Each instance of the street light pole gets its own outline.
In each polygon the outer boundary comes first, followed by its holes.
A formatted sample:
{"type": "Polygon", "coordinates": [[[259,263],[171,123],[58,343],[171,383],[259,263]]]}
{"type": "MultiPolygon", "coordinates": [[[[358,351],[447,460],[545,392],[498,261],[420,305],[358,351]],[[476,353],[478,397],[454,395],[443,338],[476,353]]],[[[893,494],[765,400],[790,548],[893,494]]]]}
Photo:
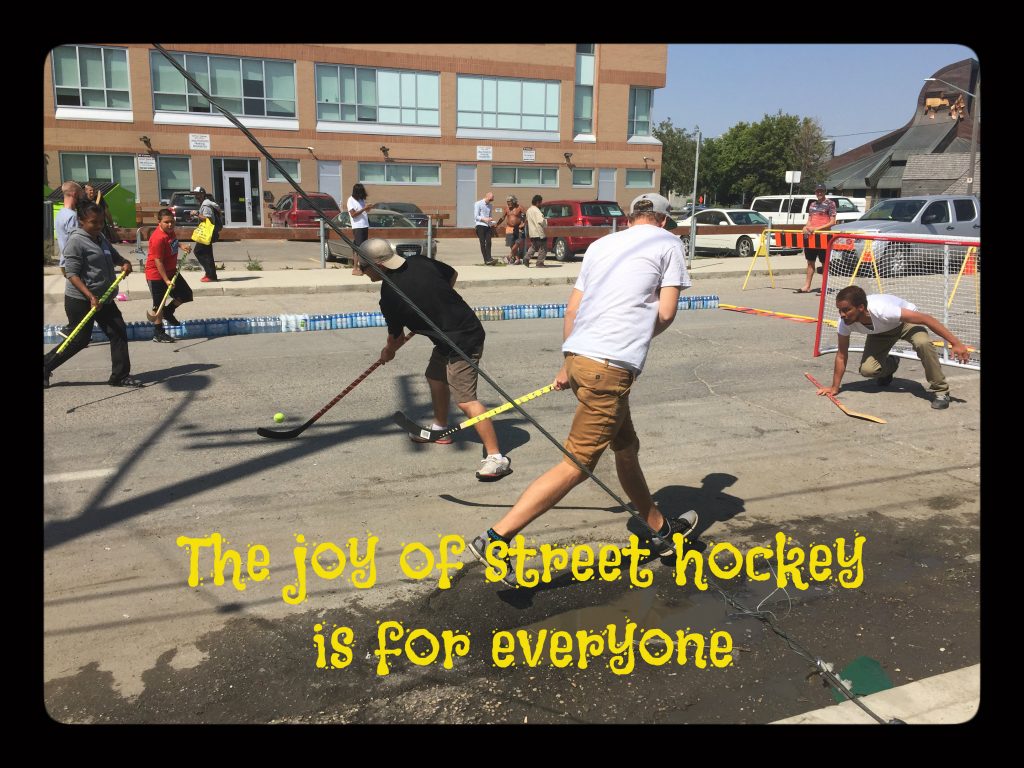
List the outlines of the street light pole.
{"type": "Polygon", "coordinates": [[[925,78],[926,82],[930,81],[939,82],[960,92],[972,98],[971,110],[972,114],[972,133],[969,157],[969,165],[967,183],[967,195],[973,195],[973,186],[980,114],[980,76],[979,74],[976,92],[973,93],[938,78],[925,78]]]}

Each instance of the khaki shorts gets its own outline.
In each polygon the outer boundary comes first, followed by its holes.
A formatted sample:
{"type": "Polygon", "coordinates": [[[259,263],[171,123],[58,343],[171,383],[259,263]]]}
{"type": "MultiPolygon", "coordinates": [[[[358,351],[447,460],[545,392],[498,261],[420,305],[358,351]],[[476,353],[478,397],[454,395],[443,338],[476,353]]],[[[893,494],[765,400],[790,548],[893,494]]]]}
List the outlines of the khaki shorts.
{"type": "MultiPolygon", "coordinates": [[[[456,403],[465,403],[477,401],[477,385],[478,375],[476,370],[461,358],[454,355],[450,357],[440,352],[436,346],[432,352],[425,374],[428,379],[444,381],[448,384],[453,398],[456,403]]],[[[468,351],[469,357],[478,363],[482,356],[482,346],[474,350],[468,351]]]]}
{"type": "MultiPolygon", "coordinates": [[[[613,451],[639,447],[639,441],[634,429],[630,414],[628,396],[635,377],[631,371],[571,354],[566,358],[566,368],[570,384],[579,401],[570,432],[563,446],[591,471],[595,468],[602,453],[610,445],[613,451]]],[[[572,463],[566,456],[565,461],[572,463]]]]}

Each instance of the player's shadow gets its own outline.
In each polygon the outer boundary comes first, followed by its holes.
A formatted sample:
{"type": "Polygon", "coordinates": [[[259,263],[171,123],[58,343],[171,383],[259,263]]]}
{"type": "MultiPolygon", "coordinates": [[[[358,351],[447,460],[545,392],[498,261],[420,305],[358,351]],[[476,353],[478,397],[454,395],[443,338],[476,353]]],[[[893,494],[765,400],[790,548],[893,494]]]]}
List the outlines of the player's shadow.
{"type": "MultiPolygon", "coordinates": [[[[900,378],[897,374],[889,386],[881,387],[872,379],[863,379],[851,382],[842,386],[839,396],[841,398],[844,391],[861,392],[872,394],[881,392],[906,393],[923,400],[931,401],[934,395],[925,385],[918,381],[904,378],[900,378]]],[[[951,401],[963,403],[962,399],[951,397],[951,401]]]]}
{"type": "Polygon", "coordinates": [[[688,538],[695,540],[716,522],[725,522],[745,511],[744,499],[725,493],[725,489],[737,482],[737,477],[729,473],[710,473],[703,478],[701,487],[675,485],[663,487],[652,494],[661,511],[671,519],[691,509],[698,514],[698,523],[688,538]]]}

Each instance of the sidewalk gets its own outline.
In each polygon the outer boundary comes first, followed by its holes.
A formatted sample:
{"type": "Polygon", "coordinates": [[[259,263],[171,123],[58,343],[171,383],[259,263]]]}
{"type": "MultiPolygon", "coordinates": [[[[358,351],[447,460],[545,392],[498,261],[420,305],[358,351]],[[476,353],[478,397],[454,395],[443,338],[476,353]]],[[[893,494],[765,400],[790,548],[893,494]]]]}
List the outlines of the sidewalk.
{"type": "MultiPolygon", "coordinates": [[[[353,276],[348,266],[328,262],[326,270],[318,267],[319,244],[284,241],[241,241],[236,243],[220,243],[215,246],[215,259],[226,266],[216,283],[200,283],[201,271],[183,272],[197,297],[335,293],[353,291],[379,291],[366,277],[353,276]],[[260,260],[264,268],[259,271],[248,271],[245,266],[249,257],[260,260]]],[[[475,239],[443,240],[437,258],[457,268],[459,285],[485,286],[574,284],[584,259],[561,263],[549,254],[544,268],[517,266],[483,266],[478,243],[475,239]]],[[[693,260],[690,271],[695,290],[702,278],[737,276],[741,280],[750,267],[750,259],[721,256],[699,256],[693,260]]],[[[63,303],[65,281],[57,267],[46,267],[43,278],[44,303],[63,303]]],[[[806,263],[801,253],[771,257],[772,272],[776,275],[804,274],[806,263]]],[[[130,245],[118,244],[118,251],[136,266],[139,258],[130,245]]],[[[767,276],[767,265],[763,257],[758,257],[752,275],[767,276]]],[[[130,298],[149,301],[148,292],[138,282],[139,289],[130,291],[130,298]]],[[[503,258],[507,249],[496,240],[493,249],[494,258],[503,258]]]]}

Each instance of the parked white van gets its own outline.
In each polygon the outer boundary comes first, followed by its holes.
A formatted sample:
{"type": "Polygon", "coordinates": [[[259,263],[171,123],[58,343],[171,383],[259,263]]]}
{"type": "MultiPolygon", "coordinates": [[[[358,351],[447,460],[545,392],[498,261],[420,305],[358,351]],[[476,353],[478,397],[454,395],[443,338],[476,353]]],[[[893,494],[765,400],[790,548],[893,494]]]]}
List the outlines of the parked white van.
{"type": "MultiPolygon", "coordinates": [[[[805,225],[809,217],[807,211],[809,204],[817,199],[815,195],[773,195],[754,197],[750,207],[770,220],[773,225],[805,225]]],[[[837,223],[856,221],[864,212],[850,198],[827,194],[827,198],[836,202],[837,223]]]]}

